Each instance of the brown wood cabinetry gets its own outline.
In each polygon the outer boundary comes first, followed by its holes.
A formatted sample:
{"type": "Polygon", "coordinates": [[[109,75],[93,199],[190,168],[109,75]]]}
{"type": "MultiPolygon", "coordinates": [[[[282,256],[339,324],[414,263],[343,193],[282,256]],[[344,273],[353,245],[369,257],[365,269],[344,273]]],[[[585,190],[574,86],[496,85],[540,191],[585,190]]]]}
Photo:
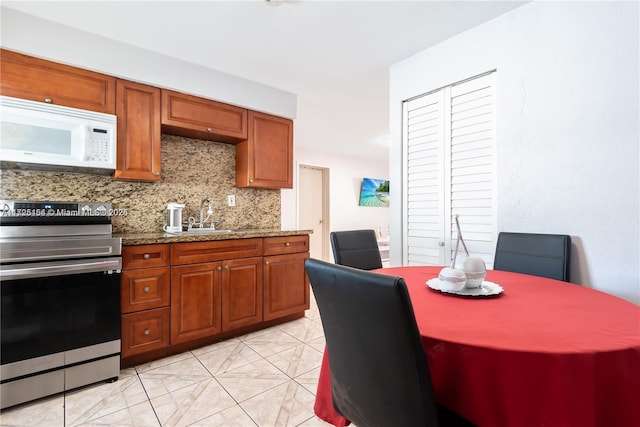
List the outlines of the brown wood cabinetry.
{"type": "Polygon", "coordinates": [[[172,321],[172,344],[210,336],[262,321],[262,238],[186,243],[178,243],[172,245],[172,321]]]}
{"type": "Polygon", "coordinates": [[[115,115],[116,95],[116,78],[114,77],[21,54],[3,49],[0,49],[0,94],[7,96],[106,113],[115,115]]]}
{"type": "Polygon", "coordinates": [[[221,333],[221,291],[222,263],[217,262],[172,267],[171,278],[171,344],[177,344],[212,336],[221,333]]]}
{"type": "Polygon", "coordinates": [[[160,89],[153,87],[123,80],[117,80],[117,103],[116,114],[118,118],[117,131],[117,168],[112,178],[116,179],[153,182],[161,179],[160,146],[161,139],[160,114],[160,89]]]}
{"type": "Polygon", "coordinates": [[[121,328],[122,358],[169,346],[170,330],[169,309],[170,295],[169,244],[157,245],[125,246],[122,253],[123,261],[123,269],[121,279],[121,328]]]}
{"type": "Polygon", "coordinates": [[[122,316],[122,332],[121,336],[122,348],[121,356],[124,358],[148,352],[154,350],[162,349],[167,347],[169,343],[170,321],[170,312],[168,307],[158,309],[148,310],[127,314],[122,316]]]}
{"type": "Polygon", "coordinates": [[[161,180],[161,161],[160,148],[161,132],[193,138],[236,144],[236,187],[275,189],[293,188],[293,121],[288,119],[194,96],[124,80],[95,72],[0,49],[0,94],[4,95],[117,115],[117,166],[112,178],[119,180],[153,182],[161,180]]]}
{"type": "Polygon", "coordinates": [[[263,282],[264,288],[263,292],[264,298],[264,320],[269,320],[304,311],[309,308],[309,282],[304,267],[304,260],[309,257],[308,248],[309,241],[308,236],[289,236],[285,237],[264,238],[264,278],[263,282]]]}
{"type": "Polygon", "coordinates": [[[148,244],[150,245],[127,246],[123,247],[122,255],[123,261],[123,270],[142,268],[147,268],[164,266],[168,266],[170,263],[170,255],[171,253],[169,244],[148,244]]]}
{"type": "Polygon", "coordinates": [[[253,257],[225,261],[222,269],[223,275],[222,284],[222,328],[224,332],[261,322],[263,318],[263,300],[262,257],[253,257]]]}
{"type": "Polygon", "coordinates": [[[236,187],[267,188],[293,188],[293,124],[292,120],[253,111],[249,111],[248,115],[249,127],[248,139],[236,144],[236,187]]]}
{"type": "Polygon", "coordinates": [[[121,303],[122,317],[122,357],[126,366],[210,343],[303,316],[305,310],[309,308],[309,284],[304,268],[304,261],[309,255],[309,239],[307,235],[289,236],[129,246],[123,248],[123,263],[121,303]]]}
{"type": "Polygon", "coordinates": [[[220,142],[234,143],[247,139],[247,110],[242,108],[210,100],[162,89],[162,127],[165,132],[177,135],[220,142]]]}

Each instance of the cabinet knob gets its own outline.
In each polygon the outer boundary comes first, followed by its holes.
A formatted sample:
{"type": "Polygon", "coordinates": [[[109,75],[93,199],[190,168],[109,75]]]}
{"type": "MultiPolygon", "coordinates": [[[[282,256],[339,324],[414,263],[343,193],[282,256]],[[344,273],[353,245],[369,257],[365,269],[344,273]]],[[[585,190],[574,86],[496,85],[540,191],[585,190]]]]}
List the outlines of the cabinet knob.
{"type": "Polygon", "coordinates": [[[222,267],[221,269],[221,266],[218,266],[217,269],[219,271],[221,271],[222,267]]]}
{"type": "Polygon", "coordinates": [[[224,268],[227,269],[231,268],[227,265],[226,264],[224,268]]]}
{"type": "Polygon", "coordinates": [[[145,293],[148,293],[150,291],[150,287],[146,286],[147,287],[143,287],[145,288],[143,289],[145,293]]]}
{"type": "Polygon", "coordinates": [[[289,247],[290,245],[289,241],[288,243],[287,241],[285,244],[286,247],[289,247]]]}
{"type": "Polygon", "coordinates": [[[44,102],[47,103],[52,103],[53,101],[52,99],[47,97],[47,98],[44,99],[44,102]]]}
{"type": "Polygon", "coordinates": [[[265,265],[269,265],[269,261],[265,261],[265,265]]]}
{"type": "Polygon", "coordinates": [[[252,183],[253,183],[253,179],[249,179],[249,182],[252,183]]]}
{"type": "Polygon", "coordinates": [[[211,128],[207,128],[207,132],[212,132],[212,129],[211,128]]]}
{"type": "Polygon", "coordinates": [[[146,253],[143,255],[144,260],[145,259],[149,259],[150,258],[150,254],[146,253]]]}
{"type": "Polygon", "coordinates": [[[150,334],[150,330],[149,329],[145,329],[143,333],[144,333],[145,337],[146,336],[150,334]]]}
{"type": "Polygon", "coordinates": [[[159,172],[153,172],[154,175],[159,176],[161,175],[161,172],[157,171],[159,172]]]}

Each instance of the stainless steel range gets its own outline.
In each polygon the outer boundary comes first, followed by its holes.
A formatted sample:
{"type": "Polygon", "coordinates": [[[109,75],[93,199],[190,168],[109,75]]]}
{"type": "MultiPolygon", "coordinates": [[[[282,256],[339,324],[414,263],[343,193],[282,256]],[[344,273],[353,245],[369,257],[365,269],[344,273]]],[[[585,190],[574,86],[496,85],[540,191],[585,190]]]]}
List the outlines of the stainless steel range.
{"type": "Polygon", "coordinates": [[[120,369],[120,299],[121,239],[111,237],[111,203],[57,202],[0,200],[0,284],[1,290],[0,333],[0,409],[103,380],[116,380],[120,369]]]}

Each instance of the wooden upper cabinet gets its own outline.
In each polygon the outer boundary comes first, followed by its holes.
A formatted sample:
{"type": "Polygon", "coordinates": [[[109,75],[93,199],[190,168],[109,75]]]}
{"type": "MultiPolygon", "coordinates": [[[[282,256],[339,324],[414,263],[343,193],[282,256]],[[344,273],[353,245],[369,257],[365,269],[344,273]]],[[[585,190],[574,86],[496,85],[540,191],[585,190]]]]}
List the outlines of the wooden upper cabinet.
{"type": "Polygon", "coordinates": [[[1,49],[0,54],[0,91],[2,95],[82,109],[111,114],[115,114],[116,108],[116,78],[102,74],[1,49]]]}
{"type": "Polygon", "coordinates": [[[171,134],[194,138],[230,143],[237,143],[247,138],[247,110],[242,108],[198,97],[162,89],[162,123],[163,131],[171,134]]]}
{"type": "Polygon", "coordinates": [[[118,119],[117,123],[117,168],[112,178],[116,179],[154,182],[161,179],[160,143],[161,139],[160,114],[160,89],[150,86],[123,80],[118,80],[116,85],[117,91],[117,103],[116,114],[118,119]]]}
{"type": "Polygon", "coordinates": [[[288,119],[257,112],[248,111],[249,129],[248,139],[236,145],[236,187],[267,188],[271,189],[288,188],[293,188],[293,121],[288,119]]]}

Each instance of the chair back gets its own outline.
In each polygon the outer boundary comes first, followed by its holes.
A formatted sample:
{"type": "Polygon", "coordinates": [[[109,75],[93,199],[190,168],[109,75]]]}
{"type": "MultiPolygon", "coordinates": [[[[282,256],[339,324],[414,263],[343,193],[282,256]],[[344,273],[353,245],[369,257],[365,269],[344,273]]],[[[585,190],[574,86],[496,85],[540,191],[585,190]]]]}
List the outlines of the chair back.
{"type": "Polygon", "coordinates": [[[336,411],[359,427],[418,426],[438,426],[438,418],[426,356],[420,336],[404,279],[311,259],[306,259],[305,266],[318,306],[325,335],[330,368],[333,403],[336,411]]]}
{"type": "Polygon", "coordinates": [[[338,231],[330,233],[330,239],[335,263],[338,264],[366,270],[382,268],[382,262],[376,236],[374,230],[352,230],[350,231],[338,231]]]}
{"type": "Polygon", "coordinates": [[[567,235],[523,233],[499,232],[494,261],[494,269],[522,273],[555,279],[570,282],[570,267],[571,237],[567,235]]]}

